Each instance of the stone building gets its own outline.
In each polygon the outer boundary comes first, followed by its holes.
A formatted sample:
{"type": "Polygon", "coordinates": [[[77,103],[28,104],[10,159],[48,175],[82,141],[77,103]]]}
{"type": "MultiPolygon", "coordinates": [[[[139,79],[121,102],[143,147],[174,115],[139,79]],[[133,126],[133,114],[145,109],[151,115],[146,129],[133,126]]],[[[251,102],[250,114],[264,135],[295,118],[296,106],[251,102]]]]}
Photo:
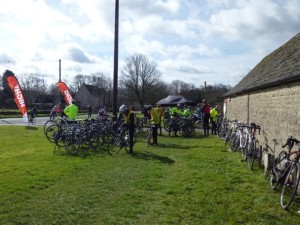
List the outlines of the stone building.
{"type": "Polygon", "coordinates": [[[103,102],[103,91],[99,87],[92,85],[83,84],[79,89],[75,96],[76,102],[77,100],[81,108],[86,108],[89,104],[93,109],[97,109],[100,107],[98,106],[102,106],[106,103],[103,102]]]}
{"type": "Polygon", "coordinates": [[[257,135],[259,144],[266,153],[270,154],[274,154],[278,153],[282,150],[281,146],[290,134],[300,140],[300,33],[299,33],[286,43],[268,55],[258,64],[231,90],[225,96],[225,117],[229,119],[236,119],[248,124],[253,122],[261,126],[261,134],[257,135]]]}

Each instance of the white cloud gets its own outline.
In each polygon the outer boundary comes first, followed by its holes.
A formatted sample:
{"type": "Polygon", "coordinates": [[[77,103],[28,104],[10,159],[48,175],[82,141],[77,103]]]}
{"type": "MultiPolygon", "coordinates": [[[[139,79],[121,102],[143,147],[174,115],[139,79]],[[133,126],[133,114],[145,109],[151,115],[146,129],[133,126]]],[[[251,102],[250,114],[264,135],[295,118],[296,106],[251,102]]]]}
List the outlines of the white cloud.
{"type": "MultiPolygon", "coordinates": [[[[119,68],[121,68],[124,58],[135,53],[141,53],[149,57],[158,64],[158,68],[163,72],[162,80],[169,81],[177,79],[190,83],[195,82],[221,83],[234,85],[244,76],[265,56],[293,37],[300,29],[300,1],[296,0],[159,0],[152,1],[146,0],[121,0],[120,5],[119,38],[119,68]]],[[[58,60],[62,58],[62,73],[71,77],[78,73],[87,74],[102,72],[111,76],[113,72],[114,30],[114,19],[115,1],[109,0],[90,0],[86,1],[78,0],[11,0],[1,2],[0,15],[1,36],[0,41],[0,64],[3,69],[10,66],[19,71],[48,74],[54,77],[58,74],[58,60]],[[9,60],[14,63],[3,63],[9,60]]]]}

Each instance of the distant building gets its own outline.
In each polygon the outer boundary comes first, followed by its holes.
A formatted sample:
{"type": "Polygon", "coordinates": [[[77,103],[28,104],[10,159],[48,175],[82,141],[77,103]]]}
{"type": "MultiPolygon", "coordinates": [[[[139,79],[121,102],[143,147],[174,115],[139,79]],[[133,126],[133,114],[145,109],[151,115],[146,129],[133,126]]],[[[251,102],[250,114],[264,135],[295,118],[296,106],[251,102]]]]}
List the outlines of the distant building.
{"type": "Polygon", "coordinates": [[[92,85],[83,84],[79,89],[77,93],[76,93],[74,97],[79,104],[81,108],[86,108],[89,104],[92,108],[96,109],[100,106],[101,106],[105,104],[103,101],[103,91],[99,87],[92,85]]]}

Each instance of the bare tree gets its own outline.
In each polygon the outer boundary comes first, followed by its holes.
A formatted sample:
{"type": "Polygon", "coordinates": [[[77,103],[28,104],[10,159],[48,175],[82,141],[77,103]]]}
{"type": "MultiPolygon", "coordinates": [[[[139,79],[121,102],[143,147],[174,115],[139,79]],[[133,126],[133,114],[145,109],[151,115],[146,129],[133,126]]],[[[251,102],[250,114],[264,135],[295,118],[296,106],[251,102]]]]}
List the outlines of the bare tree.
{"type": "Polygon", "coordinates": [[[90,77],[90,84],[97,86],[103,91],[103,100],[104,104],[109,105],[111,105],[112,89],[113,89],[112,84],[112,79],[104,74],[102,73],[95,73],[97,74],[92,74],[90,77]]]}
{"type": "Polygon", "coordinates": [[[106,75],[102,73],[94,73],[96,74],[86,75],[81,75],[83,74],[76,75],[71,83],[70,88],[75,94],[83,84],[89,85],[93,85],[99,87],[101,90],[101,95],[103,98],[103,103],[107,105],[111,105],[112,89],[112,82],[111,78],[106,75]]]}
{"type": "Polygon", "coordinates": [[[68,86],[72,92],[76,93],[83,84],[88,84],[89,82],[89,77],[90,76],[86,75],[79,74],[74,77],[72,82],[68,86]]]}
{"type": "Polygon", "coordinates": [[[169,84],[169,92],[174,95],[179,95],[193,89],[193,85],[180,80],[175,80],[170,83],[172,84],[169,84]]]}
{"type": "Polygon", "coordinates": [[[138,102],[142,108],[145,103],[153,100],[153,94],[159,92],[161,87],[161,83],[160,79],[161,73],[157,68],[157,64],[155,62],[151,62],[145,55],[141,54],[135,54],[128,57],[125,61],[125,65],[122,67],[120,81],[121,89],[122,87],[127,98],[134,102],[138,102]]]}
{"type": "Polygon", "coordinates": [[[22,74],[24,75],[19,75],[18,78],[20,84],[23,90],[24,94],[27,104],[32,104],[36,100],[39,95],[43,95],[46,93],[47,87],[47,86],[44,79],[45,78],[40,75],[34,74],[22,74]]]}

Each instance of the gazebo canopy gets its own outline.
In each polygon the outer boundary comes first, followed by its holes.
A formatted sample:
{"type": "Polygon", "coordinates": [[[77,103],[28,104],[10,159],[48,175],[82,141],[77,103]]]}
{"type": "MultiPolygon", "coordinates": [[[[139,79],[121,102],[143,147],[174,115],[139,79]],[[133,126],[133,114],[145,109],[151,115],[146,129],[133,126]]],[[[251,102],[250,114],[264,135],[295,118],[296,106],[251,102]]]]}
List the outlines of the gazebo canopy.
{"type": "Polygon", "coordinates": [[[158,101],[157,104],[161,105],[162,106],[175,106],[179,103],[183,105],[195,106],[197,103],[193,101],[187,99],[181,95],[170,95],[165,98],[158,101]]]}

